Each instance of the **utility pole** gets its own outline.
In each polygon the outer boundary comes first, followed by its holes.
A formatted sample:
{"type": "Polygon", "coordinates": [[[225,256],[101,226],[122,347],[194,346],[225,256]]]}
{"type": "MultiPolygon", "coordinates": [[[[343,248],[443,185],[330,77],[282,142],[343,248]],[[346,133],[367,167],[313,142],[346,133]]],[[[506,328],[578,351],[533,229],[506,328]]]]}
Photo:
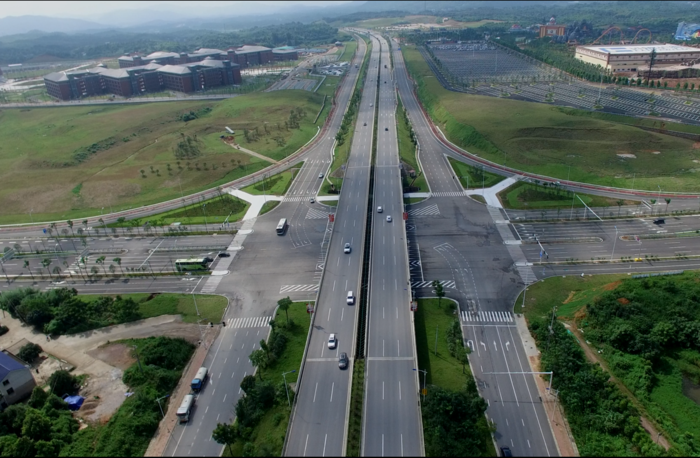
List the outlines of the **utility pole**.
{"type": "Polygon", "coordinates": [[[204,216],[205,226],[205,231],[208,232],[208,228],[207,224],[205,208],[206,207],[206,203],[205,202],[202,206],[204,216]]]}
{"type": "Polygon", "coordinates": [[[167,398],[171,395],[167,394],[169,395],[166,395],[156,399],[156,401],[157,401],[163,418],[165,418],[164,412],[161,405],[160,401],[163,399],[167,398]]]}
{"type": "MultiPolygon", "coordinates": [[[[422,370],[414,368],[413,367],[413,371],[415,371],[422,372],[424,377],[423,390],[427,390],[426,381],[427,370],[422,370]]],[[[425,394],[423,394],[423,402],[425,399],[425,394]]]]}
{"type": "Polygon", "coordinates": [[[614,243],[610,260],[612,262],[613,260],[615,248],[617,237],[618,239],[618,230],[616,226],[615,227],[615,236],[614,243]]]}

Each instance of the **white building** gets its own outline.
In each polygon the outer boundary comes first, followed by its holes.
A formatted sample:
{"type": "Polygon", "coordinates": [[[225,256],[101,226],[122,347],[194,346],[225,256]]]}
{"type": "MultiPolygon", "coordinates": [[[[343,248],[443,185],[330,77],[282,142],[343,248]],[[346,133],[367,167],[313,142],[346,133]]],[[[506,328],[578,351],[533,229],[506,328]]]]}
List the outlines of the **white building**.
{"type": "Polygon", "coordinates": [[[653,68],[657,70],[667,66],[674,66],[700,58],[700,49],[684,46],[668,44],[651,44],[641,45],[632,44],[628,45],[592,46],[577,46],[575,56],[578,59],[588,63],[601,66],[613,72],[631,72],[644,71],[648,69],[652,48],[657,52],[653,68]]]}

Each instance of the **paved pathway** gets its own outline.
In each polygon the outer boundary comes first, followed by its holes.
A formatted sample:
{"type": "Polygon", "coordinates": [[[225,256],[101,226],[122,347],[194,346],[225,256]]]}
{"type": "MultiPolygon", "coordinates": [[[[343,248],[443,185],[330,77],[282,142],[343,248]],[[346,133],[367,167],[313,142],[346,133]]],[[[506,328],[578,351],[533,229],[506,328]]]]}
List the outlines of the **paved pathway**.
{"type": "Polygon", "coordinates": [[[263,160],[274,164],[279,164],[279,161],[274,160],[268,157],[248,149],[244,148],[238,144],[230,144],[233,148],[241,151],[248,154],[263,160]]]}
{"type": "Polygon", "coordinates": [[[482,189],[470,190],[465,193],[468,195],[479,195],[483,196],[487,204],[494,207],[499,208],[503,208],[497,194],[510,186],[518,181],[518,178],[513,177],[509,177],[504,180],[489,188],[482,189]]]}

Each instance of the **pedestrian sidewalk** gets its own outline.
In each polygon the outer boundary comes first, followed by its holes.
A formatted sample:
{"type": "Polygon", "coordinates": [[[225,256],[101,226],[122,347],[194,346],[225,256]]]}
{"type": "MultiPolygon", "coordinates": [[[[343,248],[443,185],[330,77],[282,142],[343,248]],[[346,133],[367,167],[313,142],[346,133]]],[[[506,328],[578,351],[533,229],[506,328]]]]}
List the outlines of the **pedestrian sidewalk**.
{"type": "Polygon", "coordinates": [[[253,195],[240,190],[239,188],[234,190],[227,190],[230,194],[251,204],[248,210],[242,220],[244,221],[256,218],[260,213],[264,204],[269,201],[281,201],[285,198],[283,196],[265,195],[262,196],[258,195],[253,195]]]}
{"type": "Polygon", "coordinates": [[[231,144],[229,143],[230,146],[245,153],[274,164],[279,164],[279,161],[274,160],[268,157],[248,149],[244,148],[238,144],[231,144]]]}
{"type": "MultiPolygon", "coordinates": [[[[539,395],[545,410],[550,427],[560,456],[580,456],[569,426],[567,421],[563,414],[562,406],[557,401],[557,397],[548,392],[548,383],[539,375],[535,375],[535,379],[539,395]]],[[[531,371],[536,372],[540,371],[540,353],[528,328],[526,320],[524,316],[516,311],[514,314],[517,330],[523,344],[531,371]]],[[[520,306],[516,304],[516,309],[520,306]]]]}
{"type": "Polygon", "coordinates": [[[498,193],[502,191],[518,181],[518,177],[511,176],[489,188],[468,190],[466,192],[467,195],[479,195],[483,196],[487,204],[487,205],[502,209],[503,207],[498,197],[498,193]]]}

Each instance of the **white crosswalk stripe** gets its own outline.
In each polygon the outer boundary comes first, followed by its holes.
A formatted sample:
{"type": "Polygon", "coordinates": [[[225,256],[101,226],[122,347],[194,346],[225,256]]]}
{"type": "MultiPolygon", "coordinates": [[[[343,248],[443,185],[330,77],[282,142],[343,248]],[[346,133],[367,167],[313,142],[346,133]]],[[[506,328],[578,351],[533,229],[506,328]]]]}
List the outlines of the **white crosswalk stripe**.
{"type": "MultiPolygon", "coordinates": [[[[426,288],[432,288],[432,281],[415,281],[411,282],[411,289],[426,288]]],[[[440,281],[441,285],[442,283],[443,288],[455,288],[455,281],[440,281]]]]}
{"type": "Polygon", "coordinates": [[[318,284],[311,284],[309,285],[282,285],[280,289],[280,294],[294,292],[314,292],[318,290],[319,286],[318,284]]]}
{"type": "Polygon", "coordinates": [[[456,192],[430,192],[431,196],[440,197],[455,197],[464,196],[467,194],[464,192],[454,191],[456,192]]]}
{"type": "Polygon", "coordinates": [[[308,201],[312,196],[296,196],[292,197],[284,197],[283,202],[295,202],[308,201]]]}
{"type": "Polygon", "coordinates": [[[211,293],[215,292],[219,284],[223,278],[223,276],[210,276],[207,280],[205,284],[200,291],[200,293],[211,293]]]}
{"type": "Polygon", "coordinates": [[[227,320],[227,326],[233,328],[247,328],[264,327],[269,325],[269,322],[274,318],[271,316],[265,316],[261,317],[239,318],[231,318],[227,320]]]}
{"type": "Polygon", "coordinates": [[[314,209],[309,209],[305,218],[308,219],[323,219],[328,218],[328,212],[326,212],[314,209]]]}
{"type": "Polygon", "coordinates": [[[424,207],[408,211],[409,215],[416,217],[425,216],[436,216],[440,214],[439,207],[436,204],[430,205],[424,207]]]}
{"type": "Polygon", "coordinates": [[[510,323],[514,322],[512,313],[510,312],[486,311],[472,312],[460,311],[462,322],[485,322],[506,323],[510,323]]]}

